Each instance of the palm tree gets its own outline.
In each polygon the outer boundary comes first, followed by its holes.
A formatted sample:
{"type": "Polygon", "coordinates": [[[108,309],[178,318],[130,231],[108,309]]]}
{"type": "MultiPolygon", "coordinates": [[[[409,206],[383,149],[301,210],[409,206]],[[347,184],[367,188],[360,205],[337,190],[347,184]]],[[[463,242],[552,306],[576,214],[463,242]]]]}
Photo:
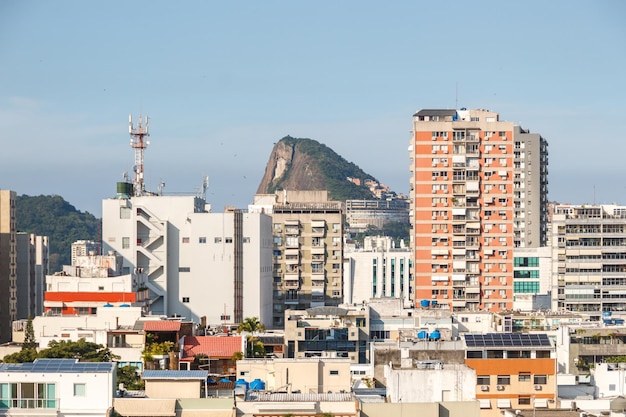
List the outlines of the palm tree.
{"type": "Polygon", "coordinates": [[[265,330],[265,326],[261,323],[257,317],[248,317],[243,320],[238,326],[237,333],[244,333],[242,332],[250,333],[254,333],[260,331],[265,330]]]}
{"type": "Polygon", "coordinates": [[[255,334],[261,331],[265,330],[265,326],[261,323],[257,317],[249,317],[244,319],[244,321],[239,324],[237,329],[238,333],[247,333],[247,348],[246,357],[265,357],[265,349],[263,343],[259,341],[255,334]]]}

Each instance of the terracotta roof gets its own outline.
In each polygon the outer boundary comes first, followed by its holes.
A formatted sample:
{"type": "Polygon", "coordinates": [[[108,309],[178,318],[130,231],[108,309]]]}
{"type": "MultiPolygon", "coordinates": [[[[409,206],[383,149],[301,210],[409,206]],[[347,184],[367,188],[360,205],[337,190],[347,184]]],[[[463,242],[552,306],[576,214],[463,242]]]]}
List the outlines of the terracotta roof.
{"type": "Polygon", "coordinates": [[[235,352],[242,351],[242,336],[195,336],[185,336],[183,340],[183,353],[180,361],[193,361],[196,354],[204,354],[212,358],[225,358],[230,359],[235,352]]]}
{"type": "Polygon", "coordinates": [[[180,321],[160,320],[155,320],[151,321],[144,321],[144,331],[179,331],[181,327],[180,321]]]}

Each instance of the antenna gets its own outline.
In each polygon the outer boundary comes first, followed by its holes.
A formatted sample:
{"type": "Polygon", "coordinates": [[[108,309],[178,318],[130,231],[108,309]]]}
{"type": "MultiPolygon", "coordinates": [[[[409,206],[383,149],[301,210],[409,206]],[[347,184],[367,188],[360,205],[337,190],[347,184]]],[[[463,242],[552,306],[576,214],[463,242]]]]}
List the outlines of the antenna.
{"type": "Polygon", "coordinates": [[[208,189],[209,185],[209,178],[210,177],[206,176],[203,178],[203,182],[200,190],[198,194],[198,197],[204,199],[202,200],[206,200],[206,190],[208,189]]]}
{"type": "Polygon", "coordinates": [[[145,118],[145,127],[143,124],[144,121],[142,116],[140,116],[137,126],[133,126],[132,115],[129,115],[129,131],[131,139],[130,142],[131,147],[135,150],[135,162],[133,169],[135,176],[133,181],[134,189],[134,196],[141,196],[145,194],[144,171],[144,151],[150,143],[147,139],[149,135],[149,120],[147,115],[145,118]]]}

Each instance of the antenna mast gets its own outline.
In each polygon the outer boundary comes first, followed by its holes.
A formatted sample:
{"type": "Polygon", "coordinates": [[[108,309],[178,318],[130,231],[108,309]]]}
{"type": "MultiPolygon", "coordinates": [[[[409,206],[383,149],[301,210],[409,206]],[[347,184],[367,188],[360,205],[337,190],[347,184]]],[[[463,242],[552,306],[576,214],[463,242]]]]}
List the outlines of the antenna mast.
{"type": "Polygon", "coordinates": [[[130,145],[135,151],[135,162],[133,168],[135,174],[133,182],[134,188],[134,196],[141,196],[145,194],[144,171],[144,151],[149,144],[147,137],[149,137],[149,133],[148,124],[149,126],[148,116],[145,117],[145,127],[143,124],[143,117],[139,116],[139,121],[136,127],[133,126],[132,115],[129,115],[129,121],[130,145]]]}

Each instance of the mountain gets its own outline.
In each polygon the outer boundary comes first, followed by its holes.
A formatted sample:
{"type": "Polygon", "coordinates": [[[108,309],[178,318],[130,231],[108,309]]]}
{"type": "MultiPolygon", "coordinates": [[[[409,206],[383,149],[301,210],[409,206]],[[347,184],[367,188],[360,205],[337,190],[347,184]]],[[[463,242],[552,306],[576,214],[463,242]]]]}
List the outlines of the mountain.
{"type": "Polygon", "coordinates": [[[56,195],[47,196],[43,195],[38,196],[18,195],[16,204],[17,230],[21,232],[26,232],[49,237],[49,265],[51,273],[60,271],[65,264],[69,265],[71,261],[71,244],[77,240],[88,240],[99,241],[100,220],[88,212],[82,213],[60,196],[56,195]]]}
{"type": "Polygon", "coordinates": [[[349,199],[376,199],[370,188],[364,184],[368,180],[379,183],[374,177],[366,173],[355,164],[347,161],[328,147],[312,139],[298,138],[287,136],[275,144],[266,167],[265,173],[257,190],[257,194],[272,194],[277,190],[284,189],[302,191],[311,191],[328,190],[331,200],[341,201],[349,199]],[[352,178],[354,182],[347,179],[352,178]]]}

